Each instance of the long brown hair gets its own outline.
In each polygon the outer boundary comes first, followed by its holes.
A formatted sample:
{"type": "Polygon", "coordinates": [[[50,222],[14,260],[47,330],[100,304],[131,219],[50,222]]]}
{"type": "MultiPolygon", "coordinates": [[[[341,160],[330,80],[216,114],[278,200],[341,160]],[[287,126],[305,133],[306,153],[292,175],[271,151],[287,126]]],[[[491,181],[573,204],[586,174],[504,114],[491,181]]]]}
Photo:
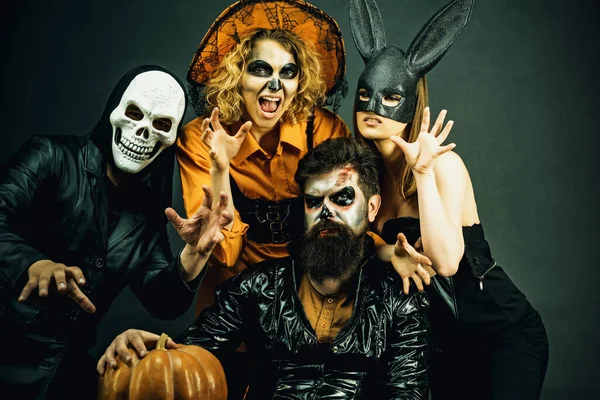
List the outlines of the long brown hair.
{"type": "Polygon", "coordinates": [[[280,29],[258,29],[240,41],[230,52],[226,54],[222,63],[214,72],[206,87],[206,113],[210,113],[214,107],[219,107],[220,113],[220,120],[225,123],[230,124],[240,120],[245,109],[240,82],[246,66],[246,62],[251,56],[254,45],[261,40],[272,40],[282,45],[284,49],[292,54],[299,68],[299,80],[298,89],[294,98],[289,107],[282,116],[282,121],[294,123],[306,119],[314,106],[322,103],[325,99],[326,85],[321,75],[321,67],[319,55],[312,44],[301,39],[292,32],[280,29]]]}
{"type": "MultiPolygon", "coordinates": [[[[427,81],[424,75],[419,81],[417,85],[417,102],[414,115],[413,120],[406,125],[405,132],[408,132],[408,136],[403,138],[408,142],[413,142],[417,139],[420,132],[422,118],[424,109],[428,106],[428,98],[427,81]]],[[[398,193],[406,200],[410,199],[416,193],[417,187],[416,182],[413,174],[411,168],[407,165],[404,157],[402,157],[395,171],[394,176],[397,177],[396,181],[398,193]]],[[[363,137],[358,130],[356,120],[356,112],[354,112],[354,130],[358,140],[370,147],[378,152],[374,142],[363,137]]]]}

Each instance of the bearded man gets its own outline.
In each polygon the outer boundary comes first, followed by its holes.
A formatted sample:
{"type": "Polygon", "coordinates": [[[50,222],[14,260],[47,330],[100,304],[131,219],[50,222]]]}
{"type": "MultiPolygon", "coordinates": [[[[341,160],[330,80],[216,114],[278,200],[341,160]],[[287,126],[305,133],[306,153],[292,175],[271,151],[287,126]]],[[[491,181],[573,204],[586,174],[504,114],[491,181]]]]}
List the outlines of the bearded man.
{"type": "MultiPolygon", "coordinates": [[[[290,243],[290,257],[258,263],[222,284],[215,294],[215,304],[201,313],[196,322],[176,339],[181,343],[201,346],[218,355],[233,350],[243,341],[254,364],[246,399],[284,398],[288,399],[323,398],[380,398],[427,399],[427,335],[425,311],[429,303],[422,292],[403,293],[402,280],[391,266],[377,260],[373,241],[367,233],[368,224],[374,220],[380,205],[377,158],[371,150],[348,138],[327,140],[312,150],[301,160],[295,177],[303,192],[305,232],[298,241],[290,243]]],[[[129,330],[115,338],[97,365],[101,375],[107,366],[115,366],[115,353],[126,358],[129,344],[141,353],[157,339],[157,335],[140,330],[129,330]]],[[[417,264],[423,260],[419,253],[410,248],[404,255],[405,262],[417,264]]]]}

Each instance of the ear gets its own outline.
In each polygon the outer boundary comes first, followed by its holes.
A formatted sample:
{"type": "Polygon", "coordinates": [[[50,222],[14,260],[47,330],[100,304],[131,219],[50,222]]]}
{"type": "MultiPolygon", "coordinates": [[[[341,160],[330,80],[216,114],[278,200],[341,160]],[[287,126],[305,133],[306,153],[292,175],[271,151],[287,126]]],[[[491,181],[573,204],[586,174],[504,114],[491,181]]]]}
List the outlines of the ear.
{"type": "Polygon", "coordinates": [[[472,11],[474,0],[453,0],[441,9],[426,23],[410,45],[406,56],[410,70],[416,75],[420,77],[424,75],[433,68],[451,46],[469,20],[472,11]]]}
{"type": "Polygon", "coordinates": [[[377,214],[381,205],[381,197],[379,194],[375,194],[369,198],[367,205],[368,205],[368,219],[371,224],[374,221],[377,214]]]}
{"type": "Polygon", "coordinates": [[[351,30],[355,44],[359,51],[365,63],[378,52],[382,49],[386,47],[386,42],[383,22],[377,6],[374,0],[351,0],[349,5],[351,30]]]}

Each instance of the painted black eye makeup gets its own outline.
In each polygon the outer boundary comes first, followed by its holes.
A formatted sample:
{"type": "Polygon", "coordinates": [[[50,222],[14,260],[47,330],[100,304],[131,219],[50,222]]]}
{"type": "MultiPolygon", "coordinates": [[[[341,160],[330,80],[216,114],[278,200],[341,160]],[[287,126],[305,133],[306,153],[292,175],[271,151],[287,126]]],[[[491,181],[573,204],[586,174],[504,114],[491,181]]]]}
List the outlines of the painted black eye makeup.
{"type": "Polygon", "coordinates": [[[305,204],[307,208],[312,209],[317,208],[323,205],[324,200],[324,196],[314,196],[306,194],[305,194],[304,198],[305,204]]]}
{"type": "Polygon", "coordinates": [[[351,205],[354,201],[356,196],[354,188],[350,187],[351,186],[347,186],[342,189],[334,194],[330,196],[330,200],[335,204],[343,207],[351,205]]]}
{"type": "Polygon", "coordinates": [[[270,77],[273,73],[273,69],[271,65],[265,61],[261,60],[255,60],[248,64],[247,72],[252,75],[264,77],[270,77]]]}
{"type": "Polygon", "coordinates": [[[292,63],[287,63],[289,64],[284,65],[281,69],[279,76],[284,79],[293,79],[298,75],[299,71],[299,69],[297,65],[292,63]]]}

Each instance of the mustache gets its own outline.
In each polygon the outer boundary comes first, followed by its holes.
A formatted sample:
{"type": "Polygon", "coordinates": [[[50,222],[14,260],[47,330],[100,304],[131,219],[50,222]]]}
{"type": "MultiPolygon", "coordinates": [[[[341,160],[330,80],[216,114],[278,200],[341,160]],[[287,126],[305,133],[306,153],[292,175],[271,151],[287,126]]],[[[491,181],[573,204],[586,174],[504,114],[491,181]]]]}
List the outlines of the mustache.
{"type": "Polygon", "coordinates": [[[354,232],[350,228],[345,225],[327,219],[320,221],[312,227],[306,232],[306,236],[311,237],[315,237],[319,235],[320,231],[327,230],[335,230],[340,232],[340,234],[354,236],[354,232]]]}

